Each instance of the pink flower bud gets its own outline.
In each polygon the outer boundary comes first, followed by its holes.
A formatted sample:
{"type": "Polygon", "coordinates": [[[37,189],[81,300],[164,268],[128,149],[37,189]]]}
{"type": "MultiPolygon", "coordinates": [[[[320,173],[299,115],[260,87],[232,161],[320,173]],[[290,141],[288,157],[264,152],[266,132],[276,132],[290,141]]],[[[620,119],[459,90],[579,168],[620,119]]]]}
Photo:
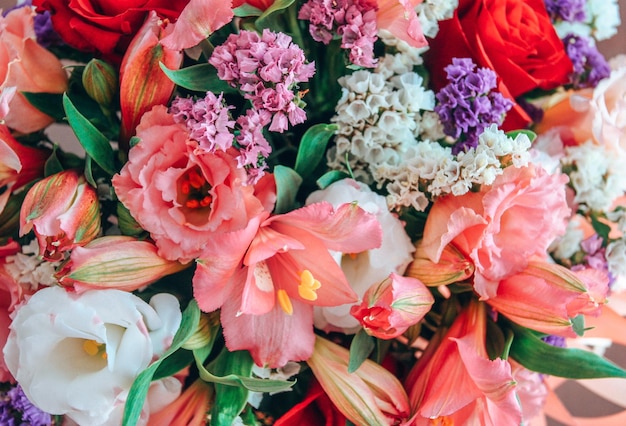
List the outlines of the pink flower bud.
{"type": "Polygon", "coordinates": [[[97,194],[94,188],[87,183],[84,177],[75,170],[67,170],[48,177],[36,183],[29,191],[24,200],[20,214],[20,236],[24,235],[34,229],[35,234],[39,243],[39,252],[43,258],[53,261],[62,260],[63,252],[87,243],[95,238],[100,231],[100,211],[97,194]]]}
{"type": "Polygon", "coordinates": [[[56,275],[61,284],[67,286],[73,285],[75,290],[80,292],[93,288],[117,289],[127,291],[132,291],[152,283],[165,276],[182,270],[186,266],[174,261],[169,261],[160,257],[157,253],[157,248],[153,243],[126,236],[105,236],[94,240],[83,247],[75,247],[71,252],[69,260],[65,263],[56,275]]]}
{"type": "Polygon", "coordinates": [[[391,273],[389,277],[380,283],[370,287],[366,292],[360,305],[354,305],[349,312],[361,323],[367,333],[381,339],[391,339],[399,336],[411,326],[420,321],[429,310],[434,302],[434,298],[426,286],[418,279],[406,277],[391,273]]]}
{"type": "Polygon", "coordinates": [[[162,45],[160,41],[164,34],[163,23],[158,17],[155,12],[151,12],[144,24],[131,43],[123,59],[120,71],[120,102],[122,126],[120,137],[120,142],[125,149],[130,139],[135,134],[135,129],[143,114],[156,105],[165,105],[169,101],[175,85],[163,72],[160,68],[160,62],[169,69],[178,69],[182,62],[183,55],[181,51],[169,49],[162,45]]]}
{"type": "Polygon", "coordinates": [[[441,285],[446,285],[462,281],[472,276],[475,268],[471,260],[452,245],[448,244],[444,248],[438,262],[433,262],[424,251],[423,246],[420,242],[414,255],[414,260],[409,266],[405,274],[411,277],[416,278],[426,285],[435,287],[441,285]]]}

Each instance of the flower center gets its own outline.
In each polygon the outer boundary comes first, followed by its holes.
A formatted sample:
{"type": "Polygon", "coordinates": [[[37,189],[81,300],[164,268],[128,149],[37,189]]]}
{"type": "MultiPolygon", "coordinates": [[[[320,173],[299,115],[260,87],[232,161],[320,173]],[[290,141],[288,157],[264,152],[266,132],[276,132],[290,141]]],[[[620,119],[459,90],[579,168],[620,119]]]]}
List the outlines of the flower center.
{"type": "Polygon", "coordinates": [[[98,356],[104,359],[108,358],[107,357],[106,348],[106,344],[98,342],[94,340],[85,340],[82,346],[83,350],[89,355],[93,357],[94,356],[98,356]]]}
{"type": "Polygon", "coordinates": [[[202,209],[210,206],[212,202],[212,198],[209,193],[211,186],[202,175],[198,167],[196,167],[187,171],[179,180],[179,193],[182,199],[180,200],[181,204],[190,209],[202,209]]]}
{"type": "Polygon", "coordinates": [[[303,270],[300,275],[301,280],[298,289],[299,296],[308,301],[313,301],[317,300],[317,296],[316,292],[321,286],[321,284],[318,280],[317,281],[309,270],[303,270]]]}

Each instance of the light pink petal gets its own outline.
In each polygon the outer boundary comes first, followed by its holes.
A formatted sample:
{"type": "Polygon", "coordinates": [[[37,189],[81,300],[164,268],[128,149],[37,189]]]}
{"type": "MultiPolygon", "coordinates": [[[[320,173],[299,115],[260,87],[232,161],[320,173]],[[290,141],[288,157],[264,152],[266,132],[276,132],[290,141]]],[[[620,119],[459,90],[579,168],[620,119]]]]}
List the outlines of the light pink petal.
{"type": "Polygon", "coordinates": [[[250,315],[262,315],[268,313],[275,305],[275,289],[273,277],[266,261],[250,265],[247,269],[247,273],[246,280],[242,294],[242,301],[239,313],[250,315]]]}
{"type": "Polygon", "coordinates": [[[390,32],[397,38],[406,42],[413,47],[424,47],[428,44],[424,36],[414,7],[421,3],[421,0],[378,0],[377,25],[379,29],[384,29],[390,32]]]}
{"type": "Polygon", "coordinates": [[[293,315],[287,315],[277,304],[269,313],[262,315],[251,315],[243,314],[238,316],[239,300],[227,300],[221,311],[221,321],[227,348],[231,351],[240,350],[249,350],[256,365],[272,368],[282,367],[289,361],[302,361],[308,359],[312,353],[315,340],[315,336],[313,332],[313,316],[312,307],[292,299],[293,315]]]}
{"type": "Polygon", "coordinates": [[[162,40],[162,44],[166,47],[173,50],[180,50],[190,48],[195,46],[214,32],[231,21],[234,15],[232,9],[232,2],[227,0],[190,0],[181,13],[174,26],[174,31],[162,40]]]}

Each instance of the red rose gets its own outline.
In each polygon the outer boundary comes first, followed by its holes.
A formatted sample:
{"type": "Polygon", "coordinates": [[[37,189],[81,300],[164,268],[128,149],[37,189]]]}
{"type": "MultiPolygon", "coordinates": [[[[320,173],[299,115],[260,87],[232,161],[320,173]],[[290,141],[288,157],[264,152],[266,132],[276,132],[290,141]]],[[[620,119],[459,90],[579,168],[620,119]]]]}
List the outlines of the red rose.
{"type": "Polygon", "coordinates": [[[119,63],[131,39],[142,25],[149,11],[155,10],[160,18],[175,21],[190,0],[33,0],[33,5],[37,7],[39,11],[47,10],[51,12],[52,25],[66,43],[80,50],[91,52],[99,52],[106,58],[114,62],[119,63]]]}
{"type": "Polygon", "coordinates": [[[291,425],[308,426],[344,426],[346,423],[346,417],[338,411],[319,383],[314,379],[310,388],[304,400],[297,404],[275,422],[273,426],[287,426],[291,425]]]}
{"type": "MultiPolygon", "coordinates": [[[[490,68],[496,72],[499,83],[498,90],[505,96],[512,100],[536,88],[547,90],[555,88],[567,82],[573,67],[555,30],[546,11],[544,0],[460,0],[458,8],[451,19],[440,22],[440,30],[436,38],[431,41],[429,51],[426,56],[426,65],[430,72],[435,89],[440,89],[448,83],[443,68],[452,62],[453,57],[469,57],[480,67],[490,68]]],[[[509,130],[522,128],[532,121],[519,105],[515,104],[507,115],[503,128],[509,130]]]]}

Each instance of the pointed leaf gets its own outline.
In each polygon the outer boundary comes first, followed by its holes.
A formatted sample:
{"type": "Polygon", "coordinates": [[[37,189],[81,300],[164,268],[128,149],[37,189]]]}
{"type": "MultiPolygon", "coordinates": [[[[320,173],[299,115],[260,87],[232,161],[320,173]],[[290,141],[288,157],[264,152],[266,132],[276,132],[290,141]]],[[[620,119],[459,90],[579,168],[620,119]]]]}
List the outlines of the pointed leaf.
{"type": "Polygon", "coordinates": [[[179,86],[193,91],[204,92],[210,91],[214,93],[224,92],[225,93],[236,93],[237,90],[218,78],[216,68],[207,63],[190,66],[179,70],[170,70],[161,62],[160,67],[170,80],[179,86]]]}
{"type": "Polygon", "coordinates": [[[508,132],[506,134],[509,138],[514,139],[520,134],[525,134],[530,140],[532,142],[536,139],[537,135],[536,133],[530,130],[524,129],[519,129],[521,130],[516,130],[508,132]]]}
{"type": "Polygon", "coordinates": [[[326,147],[330,139],[335,133],[338,128],[337,124],[326,124],[320,123],[309,128],[302,137],[298,151],[295,166],[295,170],[301,177],[305,179],[312,173],[324,156],[326,151],[326,147]]]}
{"type": "Polygon", "coordinates": [[[150,384],[161,364],[164,360],[178,350],[193,334],[196,330],[200,317],[200,311],[196,302],[192,300],[183,312],[181,323],[177,332],[174,337],[170,347],[160,358],[155,361],[138,376],[133,383],[129,391],[127,400],[125,405],[122,423],[123,426],[131,426],[136,425],[141,413],[150,384]]]}
{"type": "Polygon", "coordinates": [[[31,105],[32,105],[40,111],[52,117],[57,121],[61,121],[64,117],[63,112],[62,94],[25,92],[21,92],[31,105]]]}
{"type": "Polygon", "coordinates": [[[285,166],[279,165],[274,168],[274,174],[277,190],[277,198],[275,212],[277,214],[288,212],[294,208],[296,196],[303,179],[292,169],[285,166]]]}
{"type": "Polygon", "coordinates": [[[262,15],[257,19],[256,24],[257,28],[261,29],[270,27],[273,18],[271,15],[279,11],[287,8],[293,4],[295,0],[275,0],[270,7],[264,11],[262,15]]]}
{"type": "Polygon", "coordinates": [[[354,373],[369,356],[376,347],[375,338],[367,334],[364,329],[360,329],[356,334],[350,345],[350,354],[348,368],[348,373],[354,373]]]}
{"type": "Polygon", "coordinates": [[[541,373],[572,379],[582,379],[611,377],[626,378],[626,371],[609,361],[589,351],[573,348],[564,348],[553,346],[542,341],[537,333],[510,323],[515,335],[511,347],[510,356],[529,370],[541,373]]]}
{"type": "Polygon", "coordinates": [[[340,180],[351,177],[347,173],[336,170],[333,170],[326,173],[317,180],[316,183],[320,189],[324,189],[333,183],[340,180]]]}
{"type": "Polygon", "coordinates": [[[63,98],[63,104],[68,121],[76,136],[88,155],[106,172],[112,175],[116,173],[114,161],[114,152],[109,140],[87,119],[78,111],[68,96],[64,93],[63,98]]]}
{"type": "MultiPolygon", "coordinates": [[[[211,425],[222,426],[230,426],[246,406],[249,391],[243,387],[224,385],[226,384],[215,383],[215,390],[216,397],[211,412],[211,425]]],[[[246,351],[241,351],[229,352],[225,346],[218,356],[208,367],[215,373],[221,376],[233,374],[245,377],[251,377],[253,362],[250,354],[246,351]]]]}
{"type": "Polygon", "coordinates": [[[44,167],[44,176],[50,176],[54,174],[58,173],[64,170],[63,166],[60,161],[58,157],[58,145],[54,144],[52,153],[46,161],[44,167]]]}

